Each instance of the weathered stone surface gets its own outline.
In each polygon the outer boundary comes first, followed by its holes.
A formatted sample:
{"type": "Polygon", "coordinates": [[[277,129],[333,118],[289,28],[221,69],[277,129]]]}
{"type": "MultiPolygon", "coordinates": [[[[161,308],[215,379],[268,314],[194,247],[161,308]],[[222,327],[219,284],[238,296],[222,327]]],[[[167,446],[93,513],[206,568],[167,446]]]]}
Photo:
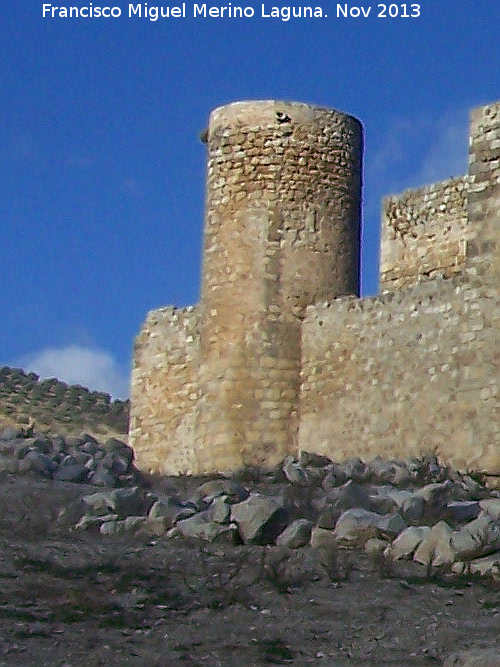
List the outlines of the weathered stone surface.
{"type": "Polygon", "coordinates": [[[228,496],[222,495],[224,496],[219,496],[213,500],[208,509],[207,512],[208,517],[213,521],[217,523],[229,523],[231,514],[231,507],[228,496]]]}
{"type": "Polygon", "coordinates": [[[54,479],[61,481],[82,482],[86,480],[88,476],[88,470],[84,465],[77,463],[73,464],[60,466],[54,474],[54,479]]]}
{"type": "MultiPolygon", "coordinates": [[[[361,131],[358,121],[342,113],[298,104],[266,101],[230,105],[212,112],[208,133],[208,185],[202,301],[199,307],[185,309],[163,308],[150,314],[138,338],[134,365],[131,434],[144,468],[171,472],[222,472],[247,464],[272,466],[289,454],[312,448],[341,460],[354,455],[367,460],[382,454],[395,460],[390,465],[372,464],[373,480],[403,486],[417,480],[438,483],[447,478],[446,464],[464,470],[500,471],[498,320],[498,203],[500,196],[498,157],[498,102],[473,111],[471,124],[469,174],[387,198],[384,204],[381,262],[382,295],[368,299],[357,299],[360,183],[361,131]],[[429,461],[406,469],[397,460],[408,456],[429,461]]],[[[346,465],[344,472],[352,481],[366,482],[366,464],[359,460],[346,465]]],[[[461,491],[455,487],[453,500],[469,500],[469,479],[461,491]]],[[[344,482],[330,472],[329,486],[344,482]]],[[[430,522],[435,508],[427,502],[430,522]]],[[[303,470],[313,468],[301,459],[303,470]]]]}
{"type": "Polygon", "coordinates": [[[212,541],[228,532],[232,532],[232,528],[228,526],[224,526],[210,519],[208,512],[200,512],[189,518],[177,522],[176,526],[182,536],[192,538],[212,541]]]}
{"type": "Polygon", "coordinates": [[[41,381],[36,373],[26,373],[20,369],[5,366],[0,368],[0,421],[5,420],[10,430],[3,429],[5,439],[25,436],[35,430],[35,425],[53,433],[74,434],[76,429],[87,429],[93,433],[112,433],[119,436],[125,436],[128,428],[129,401],[111,401],[110,396],[101,392],[92,391],[80,386],[69,386],[65,383],[54,378],[41,381]]]}
{"type": "Polygon", "coordinates": [[[161,518],[164,518],[170,526],[179,520],[188,518],[197,512],[193,506],[184,504],[176,497],[163,496],[152,503],[148,516],[152,519],[161,518]]]}
{"type": "Polygon", "coordinates": [[[371,537],[376,537],[382,535],[394,537],[407,527],[401,516],[397,514],[389,515],[381,515],[359,508],[354,508],[346,511],[341,515],[336,525],[334,533],[337,540],[340,541],[363,543],[371,537]]]}
{"type": "Polygon", "coordinates": [[[146,503],[143,492],[137,487],[127,489],[116,489],[109,491],[95,493],[81,498],[84,505],[90,509],[94,515],[104,514],[111,511],[120,517],[139,514],[146,508],[146,503]]]}
{"type": "Polygon", "coordinates": [[[500,498],[490,498],[479,501],[480,508],[484,511],[488,513],[495,521],[500,521],[500,498]]]}
{"type": "Polygon", "coordinates": [[[441,513],[442,519],[453,525],[473,520],[478,516],[481,510],[480,503],[477,501],[457,501],[448,503],[441,513]]]}
{"type": "Polygon", "coordinates": [[[456,553],[456,559],[465,559],[476,558],[498,550],[500,549],[500,523],[496,522],[487,512],[482,512],[476,519],[468,523],[459,530],[454,533],[452,537],[452,545],[456,553]]]}
{"type": "Polygon", "coordinates": [[[361,507],[367,510],[370,506],[370,500],[368,492],[364,486],[352,480],[350,480],[339,487],[333,488],[328,492],[327,499],[328,504],[337,509],[342,510],[361,507]]]}
{"type": "Polygon", "coordinates": [[[344,510],[337,508],[336,506],[328,505],[319,515],[316,522],[317,526],[326,529],[333,530],[340,516],[344,510]]]}
{"type": "Polygon", "coordinates": [[[456,559],[456,552],[452,545],[453,531],[451,527],[443,521],[434,525],[419,545],[414,553],[413,560],[422,564],[438,566],[451,564],[456,559]]]}
{"type": "Polygon", "coordinates": [[[89,481],[96,486],[108,487],[112,487],[116,485],[116,480],[109,470],[102,465],[98,464],[96,468],[89,477],[89,481]]]}
{"type": "Polygon", "coordinates": [[[367,540],[364,545],[364,550],[368,555],[373,556],[379,556],[383,554],[386,550],[388,546],[388,542],[380,538],[372,537],[367,540]]]}
{"type": "Polygon", "coordinates": [[[410,526],[401,532],[392,543],[390,550],[390,555],[394,560],[398,560],[408,558],[412,558],[416,550],[422,542],[426,539],[432,529],[427,526],[410,526]]]}
{"type": "Polygon", "coordinates": [[[369,478],[370,470],[368,465],[358,457],[354,457],[346,460],[341,465],[341,467],[348,479],[360,483],[367,481],[369,478]]]}
{"type": "Polygon", "coordinates": [[[414,493],[419,497],[424,501],[424,516],[432,520],[443,512],[448,503],[452,487],[451,482],[446,481],[441,483],[432,483],[425,486],[414,493]]]}
{"type": "Polygon", "coordinates": [[[411,480],[411,474],[409,469],[404,463],[396,461],[388,461],[379,457],[377,457],[368,462],[369,474],[370,481],[375,484],[388,484],[396,486],[406,486],[411,480]]]}
{"type": "Polygon", "coordinates": [[[99,527],[105,523],[110,522],[114,523],[118,520],[118,516],[115,514],[108,513],[97,516],[90,515],[86,515],[82,516],[75,526],[75,530],[85,530],[94,527],[99,526],[99,527]]]}
{"type": "Polygon", "coordinates": [[[284,462],[283,467],[283,472],[286,479],[292,484],[300,486],[309,486],[311,483],[311,477],[305,467],[291,457],[287,457],[284,462]]]}
{"type": "Polygon", "coordinates": [[[57,469],[57,464],[52,461],[48,456],[36,450],[32,450],[27,453],[22,462],[25,466],[23,470],[28,471],[32,470],[46,477],[51,478],[53,474],[57,469]]]}
{"type": "Polygon", "coordinates": [[[300,450],[298,460],[301,465],[305,467],[308,466],[314,467],[323,468],[331,464],[332,460],[327,456],[303,450],[300,450]]]}
{"type": "Polygon", "coordinates": [[[324,529],[319,527],[314,527],[311,533],[310,545],[314,549],[322,549],[331,550],[336,552],[338,548],[338,544],[333,530],[324,529]]]}
{"type": "Polygon", "coordinates": [[[322,482],[322,487],[326,490],[333,487],[338,487],[344,484],[348,480],[346,472],[342,468],[339,464],[333,463],[327,467],[327,473],[324,478],[322,482]]]}
{"type": "Polygon", "coordinates": [[[282,547],[294,549],[308,544],[310,540],[313,523],[306,519],[297,519],[288,526],[276,539],[276,545],[282,547]]]}
{"type": "Polygon", "coordinates": [[[500,667],[500,656],[497,648],[489,649],[473,649],[475,648],[457,652],[450,655],[443,661],[443,667],[500,667]]]}
{"type": "Polygon", "coordinates": [[[490,576],[500,580],[500,552],[492,555],[465,561],[456,561],[452,566],[452,571],[457,574],[469,574],[482,576],[486,577],[490,576]]]}
{"type": "Polygon", "coordinates": [[[249,492],[244,486],[230,479],[219,479],[206,482],[199,486],[193,499],[195,502],[208,504],[217,497],[223,495],[227,498],[227,502],[236,503],[240,502],[248,498],[249,492]]]}
{"type": "Polygon", "coordinates": [[[242,538],[245,543],[256,544],[271,544],[284,527],[287,516],[287,511],[283,500],[279,497],[262,495],[255,493],[250,495],[247,500],[233,505],[231,511],[231,520],[237,524],[242,538]]]}

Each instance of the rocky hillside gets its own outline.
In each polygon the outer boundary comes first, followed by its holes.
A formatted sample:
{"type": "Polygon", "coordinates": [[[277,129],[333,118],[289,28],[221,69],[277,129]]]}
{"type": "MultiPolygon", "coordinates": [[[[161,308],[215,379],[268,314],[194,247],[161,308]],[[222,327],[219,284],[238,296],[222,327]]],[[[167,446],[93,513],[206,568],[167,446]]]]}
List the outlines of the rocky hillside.
{"type": "Polygon", "coordinates": [[[35,424],[37,431],[48,433],[59,433],[63,435],[77,435],[84,432],[100,437],[106,436],[125,437],[128,431],[129,401],[112,400],[109,394],[88,389],[79,385],[71,385],[54,378],[42,380],[34,373],[26,373],[22,370],[5,366],[0,368],[0,425],[24,427],[35,424]]]}

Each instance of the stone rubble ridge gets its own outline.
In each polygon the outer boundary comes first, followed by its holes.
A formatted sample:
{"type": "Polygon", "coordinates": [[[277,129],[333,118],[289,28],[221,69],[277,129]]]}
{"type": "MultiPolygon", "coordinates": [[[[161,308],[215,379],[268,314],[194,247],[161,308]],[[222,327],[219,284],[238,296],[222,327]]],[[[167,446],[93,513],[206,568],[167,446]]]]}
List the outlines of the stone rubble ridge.
{"type": "Polygon", "coordinates": [[[248,467],[234,471],[231,475],[193,479],[190,493],[175,492],[181,478],[165,478],[161,490],[137,485],[124,488],[104,489],[82,496],[76,519],[74,508],[60,516],[61,522],[71,518],[73,530],[97,530],[103,535],[115,535],[127,532],[167,539],[187,539],[237,545],[243,544],[273,547],[279,550],[310,548],[325,567],[337,567],[341,552],[350,549],[362,549],[371,556],[387,563],[408,560],[427,568],[437,568],[458,575],[486,576],[500,580],[500,492],[487,487],[481,476],[462,473],[441,464],[432,453],[420,459],[388,460],[377,458],[367,462],[354,458],[338,463],[323,455],[302,451],[297,458],[289,456],[279,465],[271,469],[248,467]]]}
{"type": "Polygon", "coordinates": [[[106,392],[92,391],[82,385],[71,385],[56,378],[40,379],[38,374],[3,365],[0,369],[0,426],[7,425],[22,428],[34,423],[40,431],[68,433],[87,431],[101,437],[107,434],[126,436],[128,428],[128,421],[130,404],[129,400],[114,399],[106,392]]]}

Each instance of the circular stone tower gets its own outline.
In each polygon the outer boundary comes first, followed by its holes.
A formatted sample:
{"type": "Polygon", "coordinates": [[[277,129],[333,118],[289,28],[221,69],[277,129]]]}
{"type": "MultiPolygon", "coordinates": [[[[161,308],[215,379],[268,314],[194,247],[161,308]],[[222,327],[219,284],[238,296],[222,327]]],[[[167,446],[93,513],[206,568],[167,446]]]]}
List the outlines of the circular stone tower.
{"type": "Polygon", "coordinates": [[[202,313],[199,382],[200,395],[196,431],[196,452],[200,470],[226,469],[247,463],[274,463],[295,448],[300,366],[300,323],[305,306],[346,294],[359,294],[359,271],[362,129],[357,119],[337,111],[298,103],[270,101],[236,102],[211,112],[207,137],[209,150],[202,286],[202,313]]]}

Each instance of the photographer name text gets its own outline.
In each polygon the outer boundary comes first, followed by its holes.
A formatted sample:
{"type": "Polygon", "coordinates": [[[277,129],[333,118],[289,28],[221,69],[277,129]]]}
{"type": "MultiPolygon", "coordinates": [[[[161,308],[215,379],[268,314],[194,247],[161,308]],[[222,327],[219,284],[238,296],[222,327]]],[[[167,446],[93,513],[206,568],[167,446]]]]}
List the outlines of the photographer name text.
{"type": "Polygon", "coordinates": [[[257,8],[250,6],[238,6],[231,3],[225,6],[214,6],[205,4],[194,4],[190,6],[185,3],[174,6],[151,6],[146,3],[138,4],[129,4],[125,11],[119,6],[96,6],[90,3],[86,6],[57,6],[45,3],[42,6],[42,18],[114,19],[123,17],[145,19],[153,22],[161,19],[204,18],[225,18],[246,19],[253,18],[289,20],[294,19],[311,19],[332,17],[338,19],[349,18],[358,19],[374,17],[384,19],[398,18],[405,19],[418,18],[421,14],[421,6],[417,4],[384,4],[351,6],[339,3],[326,13],[321,6],[274,6],[262,4],[257,8]]]}

